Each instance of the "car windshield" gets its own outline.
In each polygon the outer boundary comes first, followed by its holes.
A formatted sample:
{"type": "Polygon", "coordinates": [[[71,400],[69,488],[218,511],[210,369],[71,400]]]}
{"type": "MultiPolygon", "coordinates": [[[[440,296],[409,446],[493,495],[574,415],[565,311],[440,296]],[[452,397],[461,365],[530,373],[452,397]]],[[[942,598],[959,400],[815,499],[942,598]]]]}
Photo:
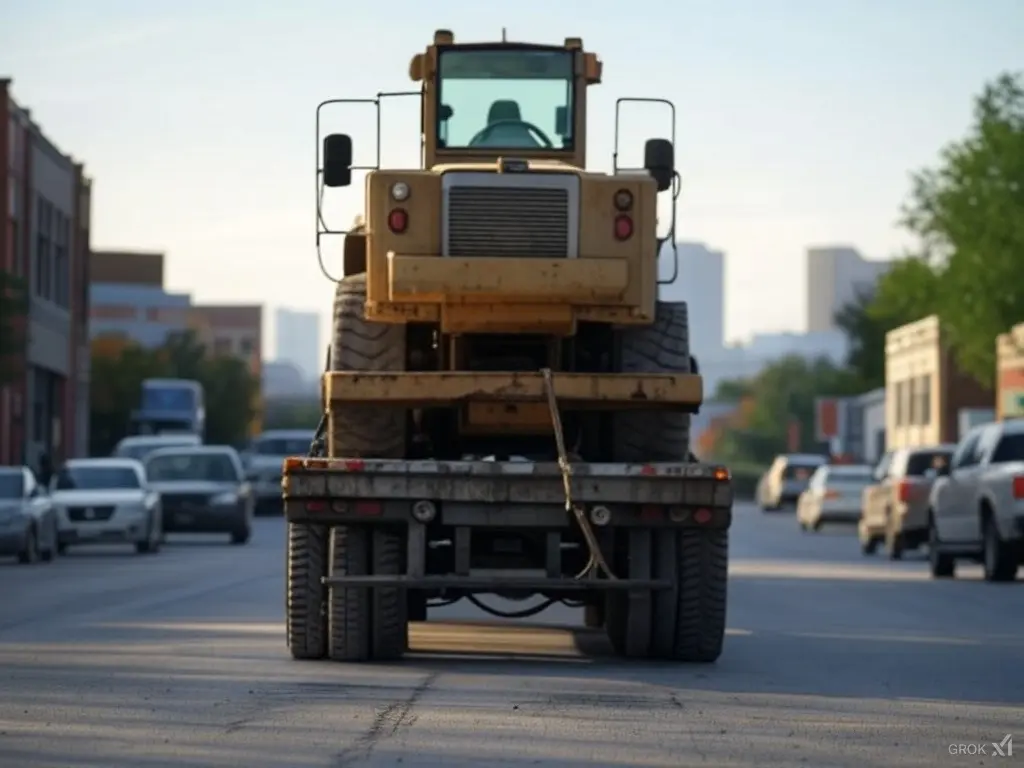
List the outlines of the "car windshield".
{"type": "Polygon", "coordinates": [[[137,460],[141,460],[157,449],[182,446],[190,445],[189,441],[161,441],[129,443],[117,447],[114,455],[123,458],[132,458],[137,460]]]}
{"type": "Polygon", "coordinates": [[[438,148],[468,148],[573,149],[574,75],[574,52],[563,50],[532,50],[503,47],[443,50],[439,56],[438,111],[438,148]]]}
{"type": "Polygon", "coordinates": [[[310,449],[310,445],[313,438],[312,432],[308,437],[282,437],[264,438],[257,441],[254,447],[255,454],[273,456],[287,456],[306,455],[310,449]]]}
{"type": "Polygon", "coordinates": [[[55,490],[94,490],[117,489],[134,489],[140,487],[139,477],[134,469],[124,466],[70,466],[64,465],[56,476],[53,482],[55,490]]]}
{"type": "Polygon", "coordinates": [[[194,481],[217,482],[237,482],[239,478],[234,464],[227,453],[186,453],[182,452],[150,457],[146,464],[148,475],[152,482],[194,481]]]}
{"type": "Polygon", "coordinates": [[[789,461],[783,471],[783,478],[787,480],[808,480],[821,464],[801,461],[789,461]]]}
{"type": "Polygon", "coordinates": [[[187,387],[168,385],[149,385],[144,388],[142,395],[142,409],[150,411],[188,411],[195,408],[195,393],[191,388],[187,387]]]}
{"type": "Polygon", "coordinates": [[[24,477],[21,471],[0,471],[0,499],[14,499],[21,498],[23,494],[24,477]]]}
{"type": "Polygon", "coordinates": [[[906,475],[917,477],[923,476],[930,470],[939,470],[948,464],[952,453],[948,451],[929,451],[927,452],[915,452],[909,456],[907,462],[906,475]]]}

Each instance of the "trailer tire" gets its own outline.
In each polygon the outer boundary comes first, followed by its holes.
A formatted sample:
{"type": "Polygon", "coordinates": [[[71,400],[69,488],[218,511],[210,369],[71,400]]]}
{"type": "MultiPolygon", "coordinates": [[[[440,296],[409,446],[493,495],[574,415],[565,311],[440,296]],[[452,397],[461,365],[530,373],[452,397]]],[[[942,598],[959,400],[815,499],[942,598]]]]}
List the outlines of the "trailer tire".
{"type": "Polygon", "coordinates": [[[286,631],[287,643],[293,658],[299,660],[323,659],[327,654],[327,626],[325,614],[326,589],[320,579],[327,574],[328,556],[328,531],[325,526],[302,523],[289,523],[286,580],[286,631]]]}
{"type": "MultiPolygon", "coordinates": [[[[688,529],[677,533],[678,557],[676,563],[676,606],[674,646],[672,650],[672,659],[684,662],[709,663],[716,661],[722,653],[726,627],[728,580],[728,529],[688,529]]],[[[655,614],[656,624],[660,618],[655,614]]]]}
{"type": "MultiPolygon", "coordinates": [[[[405,370],[406,352],[405,325],[378,323],[365,320],[366,273],[345,276],[337,283],[334,304],[330,371],[400,372],[405,370]]],[[[328,454],[332,457],[375,458],[406,458],[406,409],[360,405],[343,408],[330,408],[328,454]]]]}
{"type": "MultiPolygon", "coordinates": [[[[408,647],[408,600],[406,590],[395,587],[382,587],[371,590],[372,620],[370,644],[370,655],[376,660],[387,661],[400,659],[408,647]]],[[[372,532],[372,575],[402,575],[405,556],[405,537],[398,532],[377,527],[372,532]]]]}
{"type": "MultiPolygon", "coordinates": [[[[396,660],[403,655],[408,645],[408,624],[405,591],[395,587],[331,587],[329,602],[329,654],[332,659],[342,661],[396,660]]],[[[404,550],[403,536],[396,532],[373,526],[336,526],[331,533],[331,575],[399,575],[402,570],[404,550]]]]}

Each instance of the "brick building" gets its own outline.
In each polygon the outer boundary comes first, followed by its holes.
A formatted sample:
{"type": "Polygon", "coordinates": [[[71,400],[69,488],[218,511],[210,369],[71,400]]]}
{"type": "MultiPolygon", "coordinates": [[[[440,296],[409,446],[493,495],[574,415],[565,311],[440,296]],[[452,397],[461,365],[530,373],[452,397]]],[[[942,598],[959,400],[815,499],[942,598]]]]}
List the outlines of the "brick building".
{"type": "Polygon", "coordinates": [[[889,450],[959,441],[960,411],[980,408],[991,408],[994,396],[992,390],[981,385],[958,368],[955,358],[944,339],[943,329],[939,317],[933,315],[887,332],[886,341],[885,395],[886,403],[886,446],[889,450]]]}
{"type": "Polygon", "coordinates": [[[48,451],[54,459],[85,455],[88,449],[89,359],[88,345],[91,184],[82,165],[60,151],[41,131],[28,110],[18,105],[11,96],[11,80],[0,78],[0,167],[6,170],[6,178],[0,188],[0,209],[6,212],[0,244],[0,269],[22,280],[27,292],[27,313],[19,322],[24,338],[24,350],[1,362],[6,373],[13,373],[13,381],[0,389],[0,464],[36,463],[41,452],[48,451]]]}

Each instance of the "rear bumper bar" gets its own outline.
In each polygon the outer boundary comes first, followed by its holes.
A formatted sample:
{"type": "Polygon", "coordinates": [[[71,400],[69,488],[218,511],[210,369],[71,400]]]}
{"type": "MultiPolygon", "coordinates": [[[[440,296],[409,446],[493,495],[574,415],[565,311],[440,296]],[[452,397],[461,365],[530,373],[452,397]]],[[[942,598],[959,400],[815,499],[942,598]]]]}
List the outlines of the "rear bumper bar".
{"type": "MultiPolygon", "coordinates": [[[[559,466],[553,463],[472,461],[323,459],[286,459],[283,483],[285,501],[297,499],[427,500],[481,504],[553,504],[565,507],[565,490],[559,466]]],[[[649,464],[580,463],[572,465],[572,500],[587,504],[615,504],[731,508],[733,496],[729,474],[724,468],[700,464],[649,464]]]]}
{"type": "Polygon", "coordinates": [[[526,591],[531,592],[558,591],[618,590],[642,589],[647,590],[662,590],[672,588],[673,582],[664,580],[618,579],[586,579],[532,577],[433,575],[420,577],[397,575],[353,575],[324,577],[322,581],[326,586],[346,588],[396,587],[429,590],[462,589],[476,591],[497,590],[503,592],[526,591]]]}

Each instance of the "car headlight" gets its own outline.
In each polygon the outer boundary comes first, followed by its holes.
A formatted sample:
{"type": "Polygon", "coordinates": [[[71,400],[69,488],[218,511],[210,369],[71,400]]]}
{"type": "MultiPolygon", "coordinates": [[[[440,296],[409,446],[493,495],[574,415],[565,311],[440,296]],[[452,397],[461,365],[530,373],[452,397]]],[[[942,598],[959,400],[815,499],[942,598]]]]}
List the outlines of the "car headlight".
{"type": "Polygon", "coordinates": [[[238,494],[229,492],[216,495],[211,498],[210,503],[213,505],[223,506],[237,504],[239,499],[238,494]]]}
{"type": "Polygon", "coordinates": [[[146,510],[145,504],[141,502],[122,504],[117,505],[117,511],[134,514],[143,514],[146,510]]]}

